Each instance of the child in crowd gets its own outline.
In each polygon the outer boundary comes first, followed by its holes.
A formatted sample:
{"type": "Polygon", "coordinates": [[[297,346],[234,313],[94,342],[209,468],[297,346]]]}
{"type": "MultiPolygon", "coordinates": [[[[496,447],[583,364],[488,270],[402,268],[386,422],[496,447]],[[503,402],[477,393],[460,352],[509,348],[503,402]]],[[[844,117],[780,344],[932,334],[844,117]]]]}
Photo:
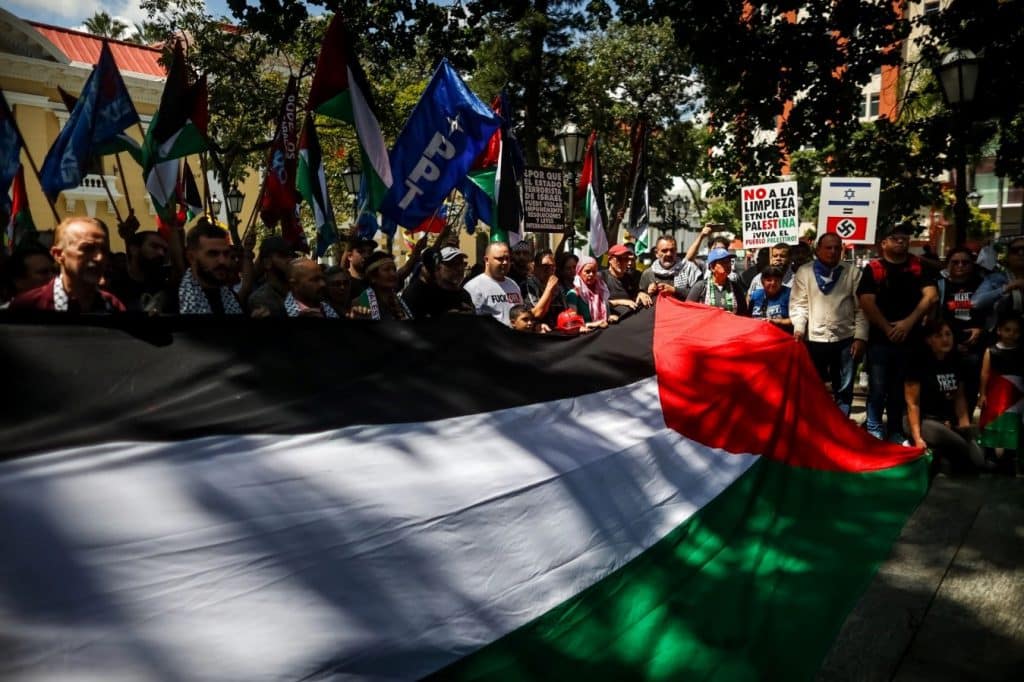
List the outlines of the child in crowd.
{"type": "Polygon", "coordinates": [[[529,333],[540,333],[540,327],[530,308],[528,306],[520,304],[512,307],[509,313],[511,326],[514,330],[529,333]]]}
{"type": "Polygon", "coordinates": [[[761,274],[762,288],[753,291],[749,296],[751,316],[756,319],[763,319],[774,324],[788,333],[792,333],[793,327],[790,320],[789,303],[791,289],[783,284],[785,273],[779,266],[769,266],[763,270],[761,274]]]}
{"type": "Polygon", "coordinates": [[[1013,409],[1024,396],[1022,380],[1024,373],[1024,365],[1018,344],[1021,332],[1021,319],[1014,315],[1008,315],[999,319],[996,328],[997,342],[985,351],[982,362],[979,405],[981,412],[979,423],[981,430],[979,444],[992,450],[1001,468],[1012,469],[1020,449],[1021,414],[1013,409]]]}

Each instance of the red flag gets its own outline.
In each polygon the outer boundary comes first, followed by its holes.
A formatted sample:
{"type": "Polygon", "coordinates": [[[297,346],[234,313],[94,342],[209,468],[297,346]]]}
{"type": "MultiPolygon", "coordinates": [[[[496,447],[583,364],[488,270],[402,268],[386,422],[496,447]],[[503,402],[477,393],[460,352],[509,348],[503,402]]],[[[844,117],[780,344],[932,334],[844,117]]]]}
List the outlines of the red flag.
{"type": "Polygon", "coordinates": [[[298,160],[298,140],[299,128],[297,119],[298,103],[298,79],[292,76],[289,80],[282,103],[277,129],[267,157],[267,174],[265,178],[261,204],[261,218],[268,228],[274,229],[280,221],[282,236],[294,248],[302,250],[308,248],[298,220],[298,206],[300,199],[295,185],[298,160]]]}
{"type": "Polygon", "coordinates": [[[447,225],[447,205],[442,205],[435,213],[424,220],[415,228],[409,232],[415,233],[422,232],[437,234],[441,233],[447,225]]]}
{"type": "MultiPolygon", "coordinates": [[[[497,166],[501,155],[502,137],[502,129],[498,128],[492,135],[483,151],[477,158],[471,170],[478,170],[497,166]]],[[[502,98],[501,93],[492,100],[491,106],[492,110],[500,116],[503,115],[502,98]]]]}

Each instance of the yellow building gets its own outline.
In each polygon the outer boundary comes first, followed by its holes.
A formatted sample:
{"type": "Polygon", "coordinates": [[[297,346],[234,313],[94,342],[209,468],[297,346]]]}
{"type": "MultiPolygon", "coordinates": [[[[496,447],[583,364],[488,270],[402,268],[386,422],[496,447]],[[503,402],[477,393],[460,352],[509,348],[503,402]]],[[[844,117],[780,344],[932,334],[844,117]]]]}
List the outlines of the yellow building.
{"type": "MultiPolygon", "coordinates": [[[[0,87],[11,108],[32,159],[38,168],[69,116],[58,91],[59,87],[76,96],[80,93],[100,54],[102,39],[89,34],[20,19],[0,8],[0,87]]],[[[131,205],[144,229],[155,229],[155,212],[138,163],[122,153],[123,179],[117,171],[115,156],[104,157],[79,186],[61,193],[54,205],[58,218],[84,214],[103,220],[111,227],[111,249],[123,252],[124,245],[116,230],[117,210],[125,217],[131,205]]],[[[165,70],[159,63],[160,49],[110,40],[111,51],[142,121],[142,126],[126,131],[139,141],[158,106],[163,89],[165,70]]],[[[21,152],[32,218],[40,232],[52,229],[55,219],[27,157],[21,152]]],[[[240,214],[244,221],[252,209],[259,191],[257,174],[251,173],[241,190],[247,198],[240,214]]],[[[223,199],[225,193],[211,173],[207,175],[211,195],[223,199]]],[[[194,173],[201,174],[199,158],[190,158],[189,163],[194,173]]],[[[222,200],[219,220],[227,222],[226,208],[222,200]]],[[[202,192],[203,179],[196,177],[202,192]]]]}

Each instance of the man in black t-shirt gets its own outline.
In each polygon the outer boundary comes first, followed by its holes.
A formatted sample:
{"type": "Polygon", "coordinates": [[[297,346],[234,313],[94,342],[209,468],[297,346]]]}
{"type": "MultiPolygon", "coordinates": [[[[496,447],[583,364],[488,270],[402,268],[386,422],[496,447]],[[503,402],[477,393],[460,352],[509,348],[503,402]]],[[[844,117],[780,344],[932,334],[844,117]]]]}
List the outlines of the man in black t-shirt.
{"type": "Polygon", "coordinates": [[[621,317],[641,307],[649,307],[652,303],[651,297],[645,292],[639,290],[640,273],[635,270],[629,270],[630,259],[635,257],[625,245],[617,244],[608,249],[609,269],[598,273],[609,289],[609,302],[612,308],[612,313],[621,317]]]}
{"type": "Polygon", "coordinates": [[[857,290],[860,306],[871,325],[868,344],[869,380],[866,427],[871,434],[881,439],[887,436],[892,440],[903,442],[902,421],[904,410],[904,376],[909,354],[918,348],[921,342],[920,324],[938,298],[934,276],[920,260],[909,253],[910,225],[902,224],[893,228],[880,242],[881,258],[873,260],[865,266],[857,290]],[[883,424],[883,411],[888,419],[883,424]]]}
{"type": "Polygon", "coordinates": [[[430,263],[424,262],[425,276],[414,278],[402,293],[402,298],[416,320],[439,317],[451,313],[476,313],[471,297],[462,287],[467,257],[465,253],[454,247],[446,246],[436,255],[436,263],[432,257],[430,263]]]}
{"type": "Polygon", "coordinates": [[[169,297],[170,271],[168,260],[169,247],[167,242],[158,231],[137,231],[126,239],[127,265],[126,270],[116,273],[111,279],[108,290],[121,300],[128,311],[158,314],[164,311],[169,297]]]}

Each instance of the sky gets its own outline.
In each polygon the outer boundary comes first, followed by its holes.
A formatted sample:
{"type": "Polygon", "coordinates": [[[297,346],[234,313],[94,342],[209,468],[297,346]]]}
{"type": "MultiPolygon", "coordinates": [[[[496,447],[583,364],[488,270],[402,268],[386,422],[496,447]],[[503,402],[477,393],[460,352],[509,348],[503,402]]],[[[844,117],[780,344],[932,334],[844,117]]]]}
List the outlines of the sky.
{"type": "MultiPolygon", "coordinates": [[[[140,8],[141,0],[2,0],[2,7],[20,18],[62,27],[73,28],[81,27],[85,19],[92,16],[99,11],[104,11],[130,25],[145,19],[147,14],[140,8]]],[[[231,16],[226,0],[206,0],[207,6],[214,16],[231,16]]]]}

